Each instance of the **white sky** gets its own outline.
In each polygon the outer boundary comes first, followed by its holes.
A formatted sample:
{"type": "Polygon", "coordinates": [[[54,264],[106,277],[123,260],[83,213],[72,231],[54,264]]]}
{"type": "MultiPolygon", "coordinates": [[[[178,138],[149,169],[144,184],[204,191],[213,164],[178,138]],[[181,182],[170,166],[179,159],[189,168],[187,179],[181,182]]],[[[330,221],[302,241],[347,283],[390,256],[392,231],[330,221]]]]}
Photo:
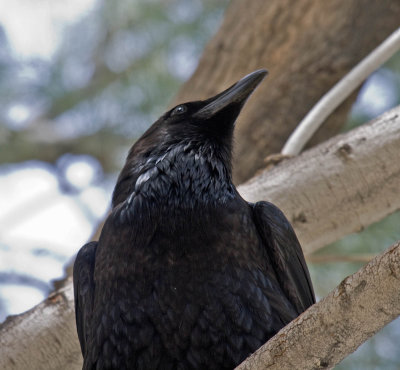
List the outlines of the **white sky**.
{"type": "Polygon", "coordinates": [[[5,29],[6,34],[13,50],[17,56],[24,57],[33,57],[50,58],[56,50],[62,35],[62,31],[64,26],[69,23],[77,20],[92,8],[97,0],[69,0],[65,1],[57,0],[0,0],[0,22],[5,29]]]}
{"type": "MultiPolygon", "coordinates": [[[[51,171],[51,167],[35,162],[11,166],[11,170],[0,173],[0,271],[12,274],[16,273],[23,276],[29,276],[45,282],[62,277],[64,273],[64,265],[90,237],[97,222],[103,218],[108,208],[110,196],[109,192],[91,183],[93,177],[93,168],[85,162],[76,161],[65,169],[65,176],[69,183],[78,188],[74,195],[65,195],[61,191],[56,174],[51,171]]],[[[0,294],[6,301],[6,308],[9,313],[16,314],[22,312],[43,300],[43,293],[35,288],[27,286],[18,286],[14,284],[0,284],[0,294]],[[22,300],[19,294],[24,294],[22,300]]]]}
{"type": "MultiPolygon", "coordinates": [[[[104,189],[92,185],[93,169],[85,162],[76,162],[66,169],[66,178],[71,184],[82,190],[73,196],[66,196],[61,192],[56,175],[43,166],[34,163],[11,166],[12,170],[0,173],[0,271],[30,276],[45,281],[62,276],[64,263],[89,239],[97,219],[103,216],[108,206],[110,196],[104,189]],[[43,250],[55,254],[35,253],[35,250],[43,250]]],[[[63,29],[70,23],[78,20],[94,7],[96,0],[0,0],[0,20],[10,45],[12,53],[18,58],[29,58],[34,57],[49,59],[53,56],[61,40],[63,29]]],[[[0,284],[0,295],[4,298],[7,311],[13,314],[22,312],[40,302],[44,298],[42,292],[33,287],[10,284],[0,284]]],[[[17,120],[23,120],[26,113],[18,107],[12,113],[17,120]]]]}

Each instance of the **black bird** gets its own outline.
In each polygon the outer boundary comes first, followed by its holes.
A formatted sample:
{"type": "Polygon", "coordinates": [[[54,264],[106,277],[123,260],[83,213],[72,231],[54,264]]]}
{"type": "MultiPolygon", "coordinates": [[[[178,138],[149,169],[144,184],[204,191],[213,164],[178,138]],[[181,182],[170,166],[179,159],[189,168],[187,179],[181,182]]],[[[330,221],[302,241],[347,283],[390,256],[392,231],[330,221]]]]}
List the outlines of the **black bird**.
{"type": "Polygon", "coordinates": [[[207,100],[178,105],[159,118],[132,147],[113,193],[112,210],[105,223],[99,241],[86,244],[79,252],[74,265],[74,286],[77,329],[84,361],[83,369],[232,369],[287,324],[315,302],[310,276],[297,238],[289,222],[277,207],[267,202],[247,203],[238,193],[231,180],[231,157],[234,123],[246,100],[266,75],[266,70],[258,70],[248,75],[223,92],[207,100]]]}

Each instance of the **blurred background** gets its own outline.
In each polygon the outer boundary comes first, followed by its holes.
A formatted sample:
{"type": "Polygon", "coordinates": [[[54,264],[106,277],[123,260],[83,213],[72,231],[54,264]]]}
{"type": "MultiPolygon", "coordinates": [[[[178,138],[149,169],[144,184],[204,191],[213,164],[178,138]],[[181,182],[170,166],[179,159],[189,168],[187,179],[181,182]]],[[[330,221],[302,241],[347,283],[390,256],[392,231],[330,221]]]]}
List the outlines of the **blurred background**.
{"type": "MultiPolygon", "coordinates": [[[[90,237],[107,212],[114,184],[130,146],[157,117],[163,113],[181,85],[194,71],[204,46],[220,25],[228,0],[118,1],[92,0],[70,0],[64,3],[45,0],[0,0],[0,323],[9,315],[21,313],[42,301],[53,290],[53,281],[65,277],[64,268],[78,250],[90,237]]],[[[322,298],[346,276],[356,271],[370,258],[400,238],[400,214],[396,213],[358,234],[351,235],[327,247],[310,257],[310,268],[318,299],[322,298]],[[351,252],[357,262],[348,262],[345,257],[351,252]],[[331,262],[332,256],[341,261],[331,262]]],[[[362,88],[345,128],[350,130],[400,103],[400,55],[396,54],[386,65],[371,76],[362,88]]],[[[400,321],[396,320],[340,364],[337,369],[400,369],[400,321]]]]}

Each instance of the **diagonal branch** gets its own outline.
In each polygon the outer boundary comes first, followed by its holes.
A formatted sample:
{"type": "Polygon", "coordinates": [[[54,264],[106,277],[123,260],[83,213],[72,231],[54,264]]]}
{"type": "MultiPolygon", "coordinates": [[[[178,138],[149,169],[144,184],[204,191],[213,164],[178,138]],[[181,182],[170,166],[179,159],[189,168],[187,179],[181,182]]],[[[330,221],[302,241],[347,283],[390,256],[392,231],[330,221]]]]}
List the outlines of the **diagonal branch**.
{"type": "Polygon", "coordinates": [[[274,369],[279,370],[332,368],[360,345],[384,326],[400,315],[400,241],[378,256],[356,273],[346,278],[326,297],[289,324],[239,366],[238,370],[274,369]]]}
{"type": "Polygon", "coordinates": [[[339,135],[320,145],[307,151],[296,157],[282,162],[272,169],[263,172],[238,188],[245,200],[254,201],[264,199],[276,204],[281,208],[292,223],[306,254],[314,251],[351,233],[358,232],[369,225],[400,209],[400,198],[397,193],[400,179],[400,106],[371,122],[345,134],[339,135]]]}
{"type": "Polygon", "coordinates": [[[281,151],[282,155],[295,155],[299,154],[306,144],[326,119],[350,94],[354,92],[369,75],[384,63],[400,49],[400,27],[395,31],[381,44],[358,64],[335,85],[331,90],[327,92],[307,114],[299,124],[291,135],[281,151]]]}
{"type": "Polygon", "coordinates": [[[49,296],[46,300],[25,313],[15,316],[10,316],[0,327],[0,369],[15,370],[53,370],[64,369],[77,370],[82,368],[82,360],[75,325],[74,307],[72,281],[66,287],[49,296]]]}

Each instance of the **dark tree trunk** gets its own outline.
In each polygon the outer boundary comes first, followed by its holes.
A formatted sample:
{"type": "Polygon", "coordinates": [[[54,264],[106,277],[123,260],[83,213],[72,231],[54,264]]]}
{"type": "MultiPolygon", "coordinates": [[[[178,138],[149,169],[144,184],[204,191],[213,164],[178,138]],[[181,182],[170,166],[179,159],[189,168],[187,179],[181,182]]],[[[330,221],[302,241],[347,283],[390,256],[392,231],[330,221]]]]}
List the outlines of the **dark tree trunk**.
{"type": "MultiPolygon", "coordinates": [[[[290,134],[299,122],[318,100],[325,93],[356,64],[399,26],[400,0],[332,0],[328,1],[300,0],[295,1],[287,0],[235,0],[228,8],[219,31],[206,47],[195,74],[185,83],[174,102],[208,97],[232,83],[247,73],[259,68],[267,68],[270,73],[268,79],[259,88],[240,116],[236,134],[236,145],[235,182],[240,183],[252,176],[263,164],[264,158],[269,154],[279,152],[290,134]]],[[[351,106],[351,101],[343,104],[316,134],[312,143],[321,142],[334,135],[341,129],[351,106]]]]}

